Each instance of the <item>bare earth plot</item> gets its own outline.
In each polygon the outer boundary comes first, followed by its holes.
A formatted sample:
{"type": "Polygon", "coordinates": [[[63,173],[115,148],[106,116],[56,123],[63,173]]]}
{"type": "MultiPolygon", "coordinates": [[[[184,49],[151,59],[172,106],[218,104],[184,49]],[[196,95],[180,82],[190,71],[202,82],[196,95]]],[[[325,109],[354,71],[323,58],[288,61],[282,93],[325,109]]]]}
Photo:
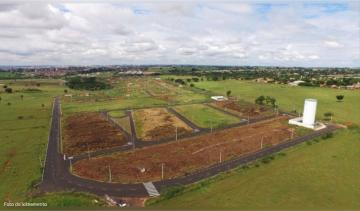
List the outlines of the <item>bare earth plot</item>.
{"type": "Polygon", "coordinates": [[[210,103],[210,105],[221,109],[231,113],[240,117],[245,118],[255,119],[261,117],[267,116],[272,114],[272,113],[271,109],[266,107],[253,104],[245,102],[233,100],[228,100],[224,101],[217,101],[210,103]]]}
{"type": "Polygon", "coordinates": [[[71,156],[72,155],[76,155],[88,152],[89,151],[95,151],[114,147],[123,145],[127,143],[127,141],[123,133],[119,130],[114,127],[102,116],[98,113],[94,112],[92,113],[82,113],[70,116],[65,119],[64,130],[63,136],[64,134],[63,150],[64,154],[71,156]]]}
{"type": "Polygon", "coordinates": [[[136,127],[136,131],[137,137],[145,141],[153,141],[171,137],[175,137],[176,131],[176,126],[178,135],[182,135],[188,133],[192,133],[192,128],[178,118],[174,115],[168,112],[166,108],[152,108],[150,109],[143,109],[137,110],[133,112],[136,127]]]}
{"type": "MultiPolygon", "coordinates": [[[[128,183],[152,181],[156,181],[161,179],[161,165],[164,164],[165,170],[165,179],[173,178],[186,175],[199,169],[208,167],[220,161],[220,153],[223,161],[257,151],[261,148],[261,141],[264,147],[278,144],[289,139],[291,135],[291,130],[286,123],[287,117],[281,116],[270,120],[257,123],[251,125],[227,129],[190,138],[177,142],[171,142],[132,151],[118,153],[110,156],[95,158],[88,160],[82,160],[74,164],[74,173],[79,176],[95,180],[106,181],[109,176],[108,166],[111,166],[112,177],[112,181],[117,182],[128,183]]],[[[298,136],[295,133],[294,137],[298,136]]]]}

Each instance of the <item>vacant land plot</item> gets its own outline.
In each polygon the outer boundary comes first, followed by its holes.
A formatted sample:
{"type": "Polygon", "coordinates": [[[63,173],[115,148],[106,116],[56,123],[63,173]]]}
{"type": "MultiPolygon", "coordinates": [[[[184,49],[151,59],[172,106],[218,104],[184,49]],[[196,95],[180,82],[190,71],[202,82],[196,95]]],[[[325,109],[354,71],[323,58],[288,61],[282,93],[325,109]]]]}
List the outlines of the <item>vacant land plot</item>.
{"type": "Polygon", "coordinates": [[[65,121],[64,130],[64,139],[63,150],[66,155],[75,155],[83,153],[90,151],[94,151],[113,147],[122,145],[128,143],[123,133],[119,130],[114,127],[102,116],[98,113],[82,113],[67,117],[65,121]]]}
{"type": "Polygon", "coordinates": [[[278,144],[289,139],[292,130],[283,122],[288,118],[282,116],[271,120],[251,125],[223,130],[197,137],[189,138],[183,141],[164,144],[150,147],[133,151],[124,152],[109,156],[87,160],[82,160],[75,164],[75,173],[80,176],[97,180],[107,180],[108,176],[108,170],[107,166],[111,166],[112,178],[113,182],[132,182],[155,181],[161,179],[161,165],[165,164],[165,179],[181,176],[194,171],[214,164],[219,162],[219,154],[222,153],[222,160],[226,160],[259,150],[262,142],[264,147],[278,144]]]}
{"type": "Polygon", "coordinates": [[[174,115],[168,112],[166,108],[153,108],[151,109],[145,109],[137,110],[133,113],[136,127],[136,132],[138,137],[145,141],[152,141],[171,137],[175,137],[177,129],[178,136],[187,133],[191,133],[192,129],[186,124],[174,115]]]}
{"type": "Polygon", "coordinates": [[[193,91],[189,90],[179,87],[179,85],[170,83],[166,82],[168,81],[161,80],[149,79],[145,84],[145,89],[152,97],[167,101],[167,102],[172,103],[181,103],[200,102],[207,101],[205,100],[210,99],[206,95],[193,92],[193,91]]]}
{"type": "Polygon", "coordinates": [[[131,134],[131,130],[129,117],[127,116],[123,117],[112,117],[113,120],[128,133],[131,134]]]}
{"type": "Polygon", "coordinates": [[[268,108],[261,106],[244,102],[233,100],[228,100],[224,101],[216,101],[209,104],[213,106],[224,110],[234,114],[240,117],[253,119],[273,114],[271,110],[268,108]]]}
{"type": "Polygon", "coordinates": [[[241,120],[237,118],[226,114],[222,112],[208,106],[201,104],[193,104],[189,105],[177,106],[173,108],[198,126],[200,127],[207,128],[213,127],[214,128],[220,127],[239,122],[241,120]]]}

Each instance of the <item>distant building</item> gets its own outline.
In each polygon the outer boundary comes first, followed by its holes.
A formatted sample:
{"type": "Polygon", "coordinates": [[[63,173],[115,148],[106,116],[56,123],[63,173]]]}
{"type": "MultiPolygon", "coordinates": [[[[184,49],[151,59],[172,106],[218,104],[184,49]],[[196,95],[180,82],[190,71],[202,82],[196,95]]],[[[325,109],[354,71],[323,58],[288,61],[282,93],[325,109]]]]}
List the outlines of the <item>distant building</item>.
{"type": "Polygon", "coordinates": [[[288,83],[290,86],[297,86],[301,83],[304,83],[306,81],[298,80],[296,81],[295,81],[288,83]]]}
{"type": "Polygon", "coordinates": [[[211,96],[211,100],[212,99],[216,101],[223,101],[228,100],[226,97],[222,96],[211,96]]]}

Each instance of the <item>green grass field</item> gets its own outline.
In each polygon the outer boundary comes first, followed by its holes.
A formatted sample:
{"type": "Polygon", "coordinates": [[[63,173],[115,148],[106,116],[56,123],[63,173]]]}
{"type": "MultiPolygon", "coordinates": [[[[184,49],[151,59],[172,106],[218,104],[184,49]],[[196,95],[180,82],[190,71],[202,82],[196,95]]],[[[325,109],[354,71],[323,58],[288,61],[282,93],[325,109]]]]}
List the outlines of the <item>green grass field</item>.
{"type": "Polygon", "coordinates": [[[173,108],[176,110],[198,126],[205,128],[209,128],[214,127],[212,128],[222,127],[231,124],[236,123],[240,121],[238,118],[228,115],[217,110],[202,104],[190,104],[192,105],[187,105],[177,106],[173,108]]]}
{"type": "Polygon", "coordinates": [[[352,130],[340,130],[337,135],[330,139],[322,140],[318,142],[312,141],[311,145],[305,144],[286,150],[286,156],[278,156],[271,162],[267,164],[258,161],[259,168],[252,165],[249,169],[239,169],[216,177],[197,184],[188,186],[176,196],[166,200],[157,199],[148,202],[151,208],[182,209],[284,209],[360,209],[360,138],[360,128],[352,130]]]}
{"type": "Polygon", "coordinates": [[[246,100],[253,103],[258,96],[262,95],[275,97],[278,103],[280,108],[289,111],[296,109],[299,112],[303,108],[304,98],[314,98],[318,100],[317,118],[320,119],[324,118],[323,114],[326,112],[333,112],[334,114],[333,120],[340,122],[352,122],[358,124],[360,124],[360,99],[360,95],[358,91],[348,90],[342,90],[326,88],[304,87],[293,87],[286,85],[268,84],[264,84],[247,81],[229,80],[223,81],[205,81],[196,83],[197,87],[206,89],[218,94],[225,95],[227,90],[231,90],[233,96],[246,100]],[[340,94],[344,95],[345,97],[343,102],[337,102],[336,95],[340,94]]]}
{"type": "Polygon", "coordinates": [[[87,206],[103,205],[103,202],[95,203],[93,201],[94,197],[82,194],[64,193],[55,193],[34,198],[29,197],[29,193],[34,185],[40,182],[42,174],[42,168],[44,161],[48,138],[53,98],[54,97],[63,93],[64,86],[59,85],[59,81],[55,80],[19,80],[15,81],[0,81],[0,84],[10,84],[14,92],[10,94],[2,92],[1,86],[0,95],[1,99],[0,104],[0,138],[1,142],[0,153],[0,201],[24,202],[27,201],[48,202],[48,206],[52,207],[73,206],[87,206]],[[30,92],[25,90],[29,88],[34,88],[39,89],[42,91],[30,92]],[[40,86],[28,85],[40,83],[40,86]],[[23,99],[20,98],[23,94],[23,99]]]}

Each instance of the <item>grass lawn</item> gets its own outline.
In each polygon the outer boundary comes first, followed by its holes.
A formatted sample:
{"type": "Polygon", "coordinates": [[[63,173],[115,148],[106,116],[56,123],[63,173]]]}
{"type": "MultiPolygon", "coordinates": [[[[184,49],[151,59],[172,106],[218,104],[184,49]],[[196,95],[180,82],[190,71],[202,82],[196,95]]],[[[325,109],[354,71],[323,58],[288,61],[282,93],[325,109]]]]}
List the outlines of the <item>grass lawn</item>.
{"type": "Polygon", "coordinates": [[[30,202],[34,202],[41,203],[39,202],[47,203],[47,207],[54,208],[61,208],[82,207],[100,207],[105,206],[106,203],[101,199],[100,200],[97,196],[85,193],[67,192],[63,192],[59,193],[52,193],[31,199],[30,202]]]}
{"type": "Polygon", "coordinates": [[[187,118],[194,123],[199,126],[204,128],[208,128],[212,127],[216,128],[235,123],[240,121],[241,120],[237,118],[226,114],[205,105],[199,104],[190,104],[192,105],[187,105],[177,106],[173,108],[176,110],[187,118]]]}
{"type": "MultiPolygon", "coordinates": [[[[51,114],[53,97],[62,92],[63,87],[56,85],[50,85],[42,84],[38,87],[24,86],[22,82],[19,80],[10,85],[13,89],[14,93],[10,94],[4,93],[0,93],[1,100],[0,103],[0,138],[1,142],[0,153],[0,201],[22,201],[26,199],[28,189],[34,184],[40,181],[42,172],[41,164],[44,162],[45,152],[47,145],[51,114]],[[22,90],[27,88],[34,88],[41,89],[41,91],[30,92],[22,90]],[[23,99],[20,98],[23,94],[23,99]]],[[[0,83],[4,83],[9,84],[10,81],[1,81],[0,83]]]]}
{"type": "Polygon", "coordinates": [[[25,202],[47,202],[49,207],[70,207],[74,206],[78,207],[85,206],[91,207],[105,205],[102,201],[98,200],[98,204],[94,202],[95,197],[91,195],[79,193],[53,193],[33,198],[29,197],[28,193],[32,186],[41,181],[42,170],[48,139],[48,134],[50,125],[53,97],[62,94],[65,87],[61,86],[58,80],[40,80],[33,80],[0,81],[0,84],[9,84],[13,89],[14,93],[10,94],[2,92],[2,86],[0,92],[1,101],[0,102],[0,138],[1,142],[0,153],[0,201],[25,202]],[[40,91],[27,91],[28,88],[34,88],[42,90],[40,91]],[[40,86],[32,85],[28,85],[31,83],[35,84],[40,83],[40,86]],[[23,94],[23,99],[20,98],[23,94]]]}
{"type": "MultiPolygon", "coordinates": [[[[214,178],[197,184],[188,186],[176,196],[166,200],[156,199],[148,202],[151,208],[182,209],[254,209],[360,209],[360,138],[360,128],[350,130],[342,130],[332,138],[324,140],[319,138],[319,142],[314,141],[284,151],[287,156],[278,156],[271,162],[267,164],[258,161],[259,168],[252,165],[249,169],[239,169],[229,173],[225,173],[214,178]]],[[[166,193],[162,198],[166,198],[166,193]]]]}
{"type": "Polygon", "coordinates": [[[360,94],[358,91],[333,89],[327,88],[303,87],[293,87],[286,85],[268,84],[264,84],[247,81],[229,80],[223,81],[205,81],[196,83],[197,87],[206,89],[218,94],[225,95],[227,90],[232,90],[232,95],[250,102],[254,102],[257,97],[261,95],[275,97],[281,109],[289,111],[296,109],[298,111],[302,111],[305,98],[314,98],[318,100],[317,118],[320,119],[324,118],[323,114],[326,112],[333,112],[334,114],[333,120],[340,122],[347,122],[349,121],[360,125],[360,94]],[[340,94],[344,95],[345,97],[343,102],[336,102],[336,95],[340,94]]]}
{"type": "Polygon", "coordinates": [[[108,114],[112,117],[121,117],[125,115],[125,111],[121,110],[113,110],[115,111],[110,111],[108,114]]]}

